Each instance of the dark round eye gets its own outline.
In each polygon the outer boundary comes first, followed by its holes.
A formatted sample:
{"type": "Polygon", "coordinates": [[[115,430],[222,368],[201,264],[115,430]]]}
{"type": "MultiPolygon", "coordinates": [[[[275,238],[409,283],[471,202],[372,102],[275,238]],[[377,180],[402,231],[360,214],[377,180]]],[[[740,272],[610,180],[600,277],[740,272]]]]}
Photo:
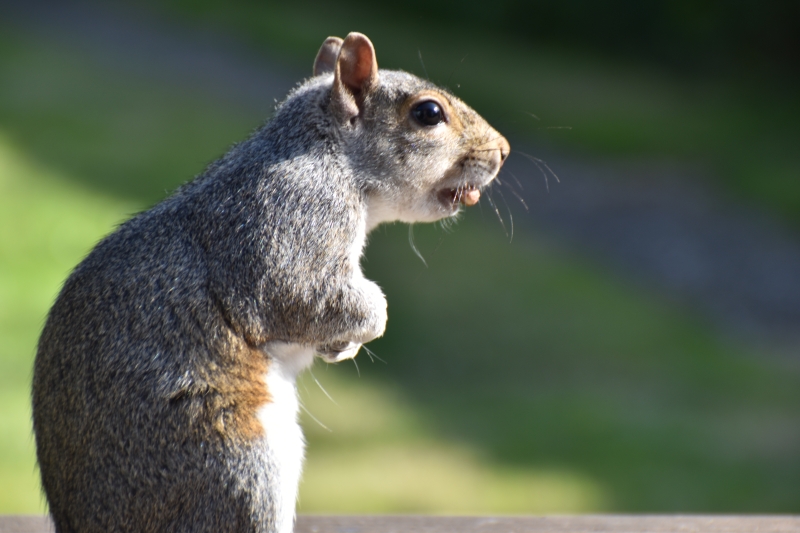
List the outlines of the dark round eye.
{"type": "Polygon", "coordinates": [[[412,114],[419,123],[425,126],[434,126],[440,123],[444,122],[444,114],[439,104],[431,100],[418,103],[412,110],[412,114]]]}

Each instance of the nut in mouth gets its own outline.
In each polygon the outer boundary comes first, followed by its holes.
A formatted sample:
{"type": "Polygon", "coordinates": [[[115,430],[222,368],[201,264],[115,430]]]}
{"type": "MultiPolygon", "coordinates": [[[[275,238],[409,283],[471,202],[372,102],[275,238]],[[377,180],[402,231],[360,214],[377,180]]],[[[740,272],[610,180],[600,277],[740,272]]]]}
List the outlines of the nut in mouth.
{"type": "Polygon", "coordinates": [[[481,193],[479,187],[473,184],[465,184],[454,188],[447,188],[439,191],[438,196],[442,203],[455,207],[459,204],[466,206],[472,206],[478,203],[481,193]]]}

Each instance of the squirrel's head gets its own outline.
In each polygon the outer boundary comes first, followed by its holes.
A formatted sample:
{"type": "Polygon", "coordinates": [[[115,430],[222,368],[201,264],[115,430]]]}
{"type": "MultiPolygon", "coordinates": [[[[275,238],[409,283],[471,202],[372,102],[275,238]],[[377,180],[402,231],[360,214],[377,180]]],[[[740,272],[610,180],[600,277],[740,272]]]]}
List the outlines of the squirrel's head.
{"type": "Polygon", "coordinates": [[[509,153],[509,143],[479,115],[455,96],[429,82],[405,72],[378,70],[374,47],[367,37],[359,33],[350,33],[345,40],[330,36],[323,44],[314,63],[314,75],[332,77],[328,109],[342,143],[348,161],[367,199],[369,229],[382,222],[398,220],[407,222],[434,221],[457,213],[461,205],[473,205],[479,201],[481,189],[493,180],[509,153]]]}

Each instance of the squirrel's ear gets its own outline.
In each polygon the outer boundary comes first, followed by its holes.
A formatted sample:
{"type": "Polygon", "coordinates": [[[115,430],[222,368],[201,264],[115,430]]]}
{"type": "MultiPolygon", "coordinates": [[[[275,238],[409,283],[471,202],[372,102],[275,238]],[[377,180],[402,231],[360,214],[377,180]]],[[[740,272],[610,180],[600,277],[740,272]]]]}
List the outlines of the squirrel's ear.
{"type": "Polygon", "coordinates": [[[313,75],[318,76],[324,74],[333,73],[335,69],[337,58],[343,42],[342,38],[336,37],[328,37],[323,43],[315,59],[313,70],[313,75]]]}
{"type": "Polygon", "coordinates": [[[347,121],[355,117],[361,112],[366,95],[378,85],[378,68],[375,51],[371,42],[365,35],[355,32],[351,32],[342,43],[336,62],[334,83],[332,90],[331,102],[347,121]]]}

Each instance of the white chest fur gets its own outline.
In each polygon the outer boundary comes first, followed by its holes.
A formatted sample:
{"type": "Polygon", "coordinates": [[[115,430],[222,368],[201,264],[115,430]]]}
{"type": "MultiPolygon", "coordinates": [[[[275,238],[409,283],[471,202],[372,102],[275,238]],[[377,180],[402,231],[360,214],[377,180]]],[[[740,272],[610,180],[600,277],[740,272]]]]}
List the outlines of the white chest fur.
{"type": "Polygon", "coordinates": [[[304,455],[304,440],[297,418],[299,405],[296,388],[296,379],[298,374],[313,363],[314,349],[309,346],[279,342],[272,342],[261,348],[270,356],[270,364],[265,380],[272,401],[259,409],[258,416],[264,430],[272,464],[271,467],[274,485],[273,495],[278,513],[276,520],[279,532],[288,533],[292,532],[297,492],[304,455]]]}

